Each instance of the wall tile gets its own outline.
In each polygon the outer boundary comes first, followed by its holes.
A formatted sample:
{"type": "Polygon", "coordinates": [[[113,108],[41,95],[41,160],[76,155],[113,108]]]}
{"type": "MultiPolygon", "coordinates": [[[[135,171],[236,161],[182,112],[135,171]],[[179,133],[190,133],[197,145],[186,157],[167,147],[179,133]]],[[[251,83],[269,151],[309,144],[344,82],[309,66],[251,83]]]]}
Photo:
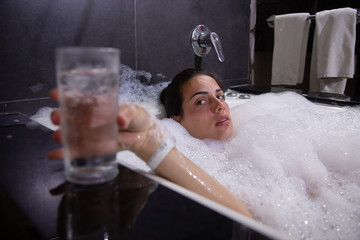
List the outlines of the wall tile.
{"type": "Polygon", "coordinates": [[[213,71],[221,76],[229,84],[238,84],[247,80],[248,68],[249,10],[250,0],[210,0],[206,1],[196,0],[150,0],[146,1],[128,0],[108,0],[104,1],[90,0],[39,0],[35,1],[3,0],[0,5],[0,102],[16,100],[33,99],[47,97],[48,91],[56,86],[54,62],[54,49],[61,46],[101,46],[121,48],[121,62],[134,69],[149,71],[153,76],[152,82],[170,80],[176,73],[183,69],[195,66],[195,56],[190,46],[190,36],[193,29],[199,24],[205,24],[213,31],[218,33],[222,43],[226,60],[223,64],[218,61],[214,49],[203,60],[203,67],[213,71]]]}
{"type": "Polygon", "coordinates": [[[3,0],[0,5],[0,101],[5,101],[19,99],[32,99],[47,96],[49,90],[55,86],[54,51],[56,47],[65,46],[101,46],[121,48],[122,52],[121,61],[133,68],[135,67],[135,54],[134,5],[133,0],[108,0],[104,1],[88,0],[39,0],[35,1],[3,0]]]}
{"type": "Polygon", "coordinates": [[[150,0],[148,1],[137,1],[136,5],[137,23],[137,65],[139,69],[150,71],[153,75],[153,81],[160,81],[162,78],[156,75],[165,76],[166,80],[170,79],[178,72],[186,68],[195,68],[195,56],[190,44],[190,37],[193,30],[198,24],[204,24],[212,31],[216,32],[219,36],[223,47],[225,58],[224,64],[218,61],[215,51],[212,49],[208,55],[202,59],[202,67],[212,71],[218,74],[225,80],[229,81],[233,80],[235,84],[242,80],[247,79],[248,69],[249,33],[250,7],[250,0],[245,0],[241,1],[233,0],[224,1],[220,0],[197,1],[191,0],[150,0]]]}

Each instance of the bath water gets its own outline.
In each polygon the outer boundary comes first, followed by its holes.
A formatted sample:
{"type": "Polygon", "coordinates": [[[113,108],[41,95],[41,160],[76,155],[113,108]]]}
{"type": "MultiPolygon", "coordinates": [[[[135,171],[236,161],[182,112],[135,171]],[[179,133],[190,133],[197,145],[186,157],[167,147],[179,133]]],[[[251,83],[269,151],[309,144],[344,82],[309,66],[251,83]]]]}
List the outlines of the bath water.
{"type": "MultiPolygon", "coordinates": [[[[286,234],[292,239],[360,239],[360,150],[360,108],[346,108],[336,111],[315,105],[299,95],[289,92],[278,94],[269,93],[257,96],[245,103],[231,109],[231,112],[236,134],[232,139],[226,142],[211,140],[201,140],[191,137],[183,127],[171,119],[162,119],[163,124],[175,136],[177,147],[190,159],[227,187],[244,202],[252,213],[256,220],[286,234]]],[[[135,78],[139,73],[150,81],[151,75],[145,72],[134,71],[123,64],[119,97],[121,101],[131,102],[142,106],[154,116],[163,118],[164,110],[158,101],[159,92],[169,83],[161,83],[153,85],[142,84],[135,78]]]]}

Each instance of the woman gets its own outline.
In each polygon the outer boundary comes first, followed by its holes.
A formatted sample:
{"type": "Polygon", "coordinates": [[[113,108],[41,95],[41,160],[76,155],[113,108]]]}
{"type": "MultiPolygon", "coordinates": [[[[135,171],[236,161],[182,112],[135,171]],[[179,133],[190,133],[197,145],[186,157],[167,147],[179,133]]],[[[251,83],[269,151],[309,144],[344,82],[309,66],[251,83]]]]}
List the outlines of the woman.
{"type": "MultiPolygon", "coordinates": [[[[118,119],[119,132],[118,135],[118,150],[129,150],[133,152],[152,167],[157,174],[203,196],[228,207],[248,217],[252,217],[250,213],[241,201],[222,185],[209,175],[189,160],[168,142],[160,127],[143,108],[135,105],[128,104],[119,106],[118,119]]],[[[200,139],[211,138],[220,140],[224,140],[231,137],[233,133],[233,129],[228,105],[226,104],[223,91],[216,76],[203,71],[188,69],[178,74],[169,86],[162,91],[160,100],[164,103],[167,115],[182,125],[193,136],[200,139]]],[[[60,159],[63,157],[62,148],[49,152],[48,158],[53,159],[60,159]]],[[[53,123],[58,125],[60,122],[60,110],[55,110],[51,116],[53,123]]],[[[60,130],[53,133],[54,140],[60,142],[61,138],[60,130]]],[[[58,101],[58,94],[56,90],[52,90],[50,95],[54,100],[58,101]]]]}
{"type": "Polygon", "coordinates": [[[229,107],[225,101],[224,92],[219,78],[215,75],[202,70],[188,69],[176,75],[170,85],[161,92],[160,99],[165,107],[167,117],[170,117],[181,124],[193,137],[201,139],[209,138],[223,140],[230,138],[233,134],[233,127],[231,119],[229,107]]]}

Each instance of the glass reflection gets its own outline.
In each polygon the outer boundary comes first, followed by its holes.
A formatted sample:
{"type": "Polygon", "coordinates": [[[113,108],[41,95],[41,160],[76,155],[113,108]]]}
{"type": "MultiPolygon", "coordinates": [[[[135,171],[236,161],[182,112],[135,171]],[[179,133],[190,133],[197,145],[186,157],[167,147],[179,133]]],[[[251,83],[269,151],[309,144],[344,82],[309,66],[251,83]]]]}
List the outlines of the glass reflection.
{"type": "Polygon", "coordinates": [[[119,175],[115,180],[102,185],[86,186],[81,186],[68,183],[65,184],[65,191],[58,209],[58,219],[57,226],[58,234],[60,239],[124,239],[138,213],[141,211],[152,191],[156,188],[157,184],[145,177],[119,165],[119,175]]]}

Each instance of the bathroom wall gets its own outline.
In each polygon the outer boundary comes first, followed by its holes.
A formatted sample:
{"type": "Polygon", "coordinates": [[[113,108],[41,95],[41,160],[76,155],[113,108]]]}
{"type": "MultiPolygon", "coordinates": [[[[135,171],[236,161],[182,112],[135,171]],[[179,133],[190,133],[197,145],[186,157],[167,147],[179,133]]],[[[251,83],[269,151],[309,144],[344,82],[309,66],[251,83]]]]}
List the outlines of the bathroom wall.
{"type": "Polygon", "coordinates": [[[54,56],[55,48],[63,46],[100,46],[121,48],[121,62],[133,69],[148,71],[152,74],[151,82],[165,81],[169,80],[178,72],[183,69],[195,66],[195,58],[190,43],[191,32],[199,24],[205,24],[220,37],[226,59],[224,63],[218,62],[214,49],[202,61],[202,66],[215,72],[223,78],[226,86],[247,83],[248,73],[250,0],[170,0],[149,0],[145,1],[129,0],[40,0],[32,1],[10,0],[1,0],[0,8],[0,103],[13,102],[46,98],[49,90],[55,87],[54,56]]]}

